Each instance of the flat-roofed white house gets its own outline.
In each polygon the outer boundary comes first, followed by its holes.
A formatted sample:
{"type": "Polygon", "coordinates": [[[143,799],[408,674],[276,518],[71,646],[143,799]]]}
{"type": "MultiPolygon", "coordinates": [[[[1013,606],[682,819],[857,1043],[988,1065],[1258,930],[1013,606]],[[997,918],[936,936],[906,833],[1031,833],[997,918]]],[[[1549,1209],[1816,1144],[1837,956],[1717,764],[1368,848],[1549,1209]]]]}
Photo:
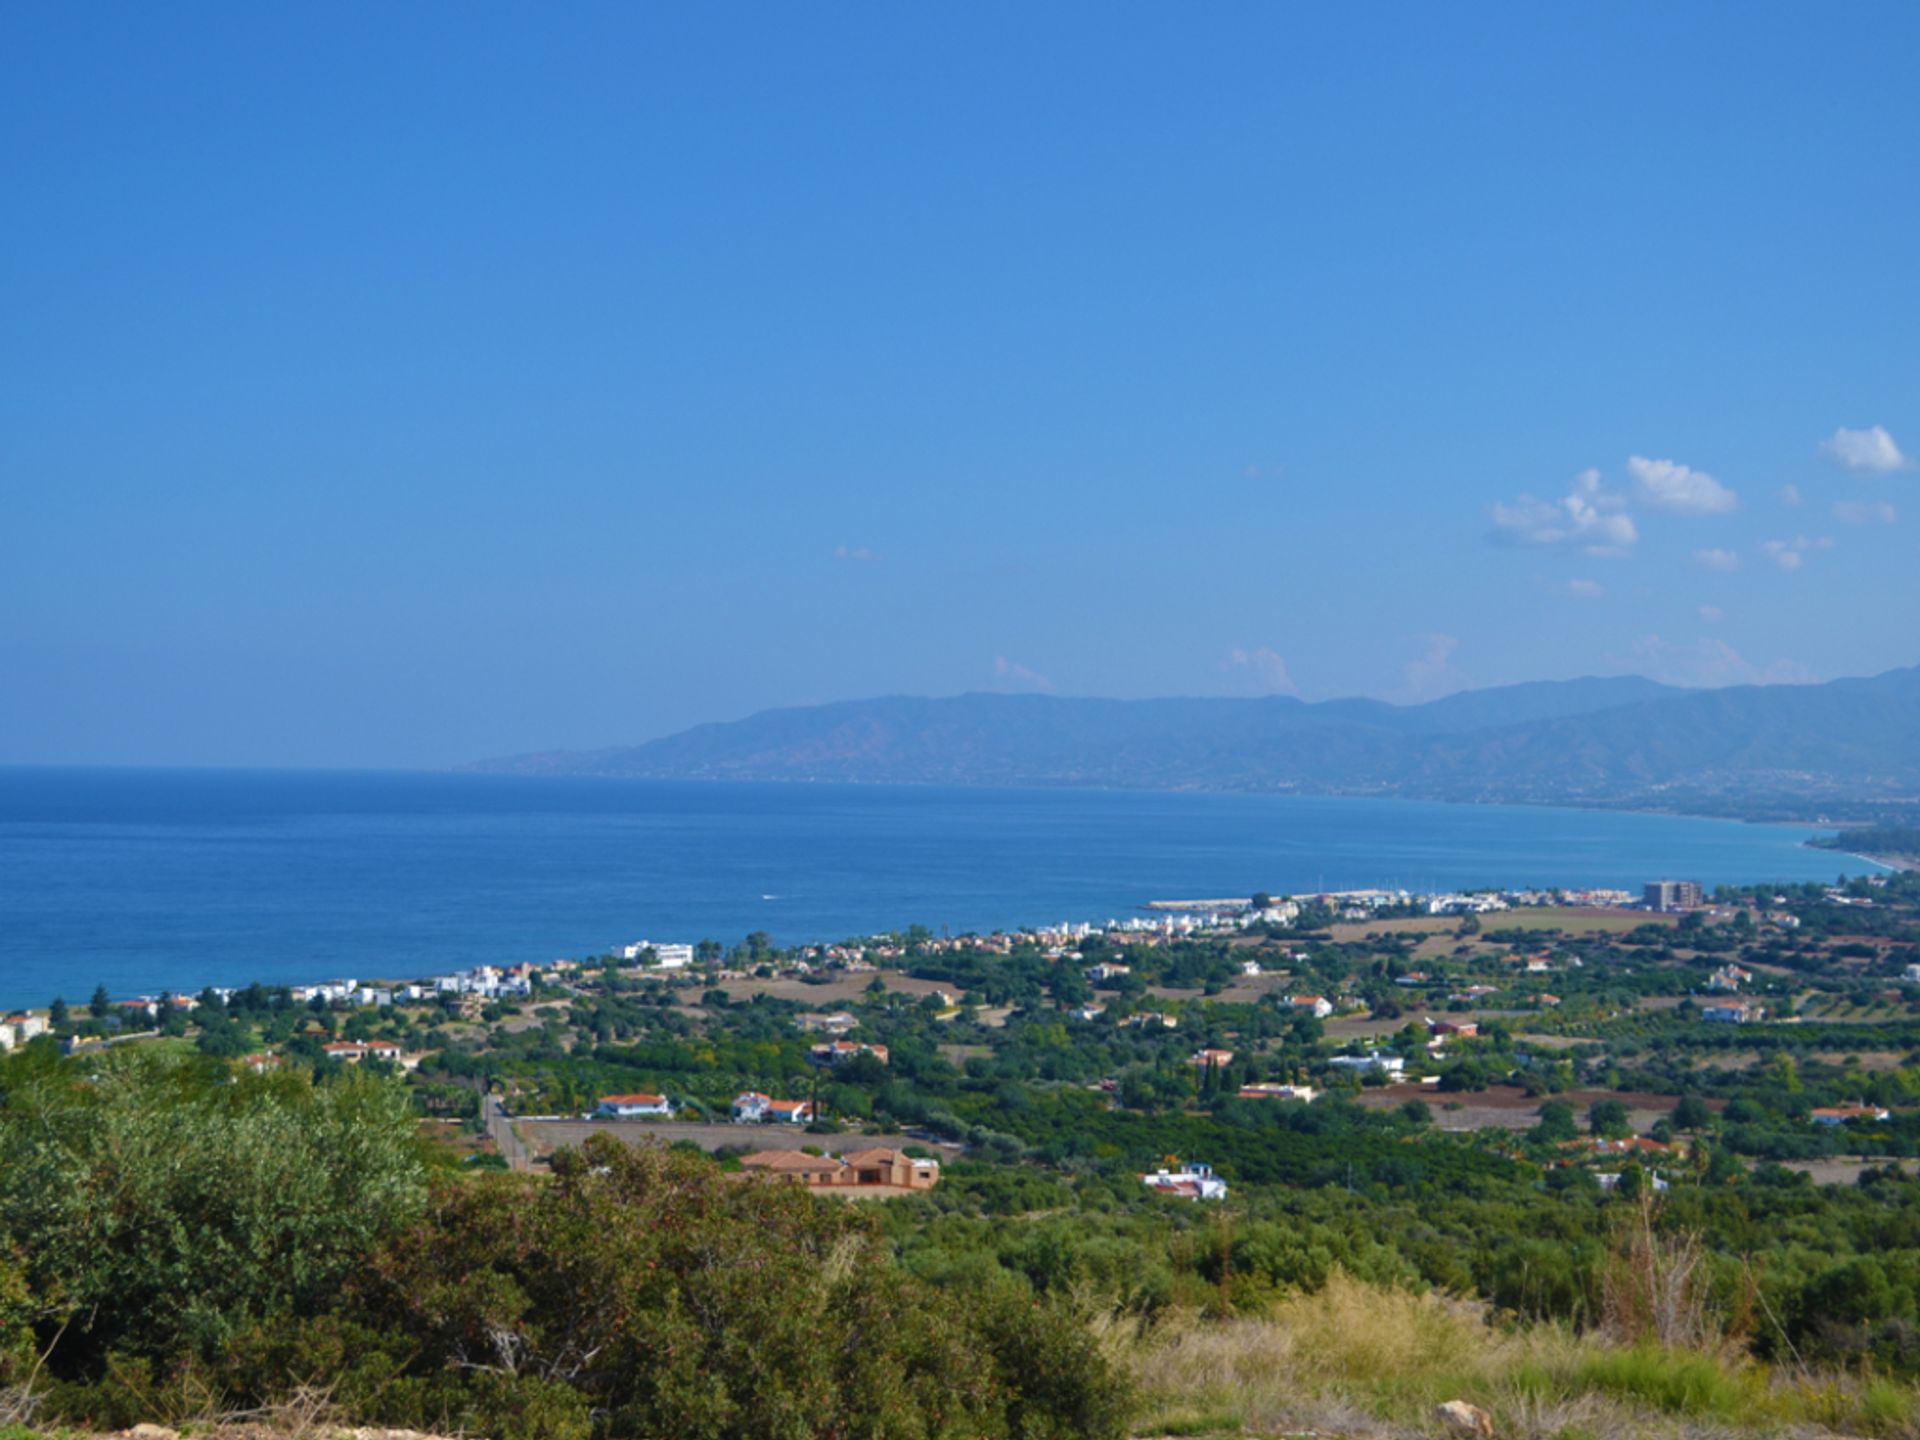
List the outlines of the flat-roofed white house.
{"type": "Polygon", "coordinates": [[[673,1112],[672,1102],[664,1095],[643,1092],[603,1096],[596,1107],[596,1115],[603,1118],[633,1118],[670,1116],[673,1112]]]}
{"type": "Polygon", "coordinates": [[[1335,1056],[1327,1063],[1334,1068],[1361,1071],[1370,1071],[1393,1075],[1399,1075],[1405,1068],[1405,1059],[1400,1056],[1374,1052],[1365,1055],[1355,1056],[1347,1055],[1335,1056]]]}
{"type": "Polygon", "coordinates": [[[641,961],[648,951],[653,952],[655,967],[665,970],[676,970],[689,968],[695,963],[694,947],[687,943],[661,943],[642,940],[622,947],[622,958],[631,961],[641,961]]]}
{"type": "Polygon", "coordinates": [[[1215,1175],[1208,1164],[1192,1162],[1179,1169],[1163,1167],[1141,1176],[1143,1185],[1158,1192],[1192,1200],[1225,1200],[1228,1190],[1227,1183],[1215,1175]]]}

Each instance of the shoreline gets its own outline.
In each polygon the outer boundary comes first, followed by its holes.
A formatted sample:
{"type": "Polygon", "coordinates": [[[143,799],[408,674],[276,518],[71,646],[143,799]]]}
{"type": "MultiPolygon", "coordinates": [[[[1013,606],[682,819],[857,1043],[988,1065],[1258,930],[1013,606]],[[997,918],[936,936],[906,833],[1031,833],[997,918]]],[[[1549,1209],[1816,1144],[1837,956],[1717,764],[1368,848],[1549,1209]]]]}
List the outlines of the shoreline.
{"type": "Polygon", "coordinates": [[[1897,855],[1879,855],[1817,844],[1813,840],[1801,841],[1802,848],[1820,851],[1863,861],[1890,873],[1902,873],[1920,870],[1920,857],[1897,855]]]}
{"type": "MultiPolygon", "coordinates": [[[[690,938],[775,930],[784,943],[834,943],[846,937],[885,933],[916,907],[935,932],[1015,931],[1065,915],[1093,916],[1217,909],[1248,895],[1248,875],[1259,875],[1276,896],[1381,888],[1426,895],[1459,891],[1636,888],[1651,873],[1693,874],[1689,857],[1701,859],[1704,882],[1748,885],[1800,874],[1808,882],[1831,883],[1832,871],[1805,853],[1824,832],[1806,826],[1790,840],[1772,820],[1773,830],[1701,840],[1636,829],[1637,817],[1692,818],[1716,829],[1733,818],[1606,807],[1287,792],[1101,789],[1114,803],[1075,804],[1090,787],[891,786],[894,798],[876,807],[851,795],[788,807],[774,790],[711,807],[686,786],[661,785],[662,793],[583,802],[578,813],[750,815],[758,810],[813,817],[808,823],[839,835],[846,812],[878,815],[886,829],[925,836],[930,817],[956,809],[1005,812],[1019,822],[1007,834],[1029,845],[1055,809],[1114,831],[1122,840],[1033,886],[1003,865],[932,903],[901,894],[885,858],[859,852],[883,881],[872,904],[859,893],[868,870],[840,874],[797,910],[725,896],[700,908],[656,920],[645,915],[647,891],[620,896],[616,914],[597,893],[575,916],[567,903],[544,904],[538,887],[481,943],[455,947],[407,920],[403,901],[389,897],[392,925],[355,925],[324,948],[299,940],[288,915],[274,916],[243,955],[194,906],[220,904],[219,886],[158,891],[153,906],[173,929],[212,939],[211,946],[126,946],[105,959],[84,945],[61,962],[66,932],[51,925],[4,978],[0,1005],[44,1007],[54,993],[77,1006],[98,979],[120,996],[197,993],[208,984],[307,985],[330,974],[433,975],[481,963],[503,965],[567,954],[594,954],[614,928],[670,930],[690,938]],[[1393,831],[1401,824],[1484,838],[1472,864],[1430,866],[1421,854],[1396,851],[1393,831]],[[1314,839],[1320,811],[1363,811],[1361,799],[1399,800],[1405,809],[1345,817],[1335,848],[1315,859],[1314,839]],[[1234,843],[1191,864],[1178,845],[1219,824],[1229,827],[1234,843]],[[1307,801],[1316,808],[1206,806],[1205,797],[1258,794],[1307,801]],[[1130,796],[1196,796],[1196,811],[1172,802],[1129,804],[1130,796]],[[1540,846],[1526,850],[1501,837],[1538,832],[1540,846]],[[1608,809],[1621,818],[1609,824],[1592,818],[1608,809]],[[1336,873],[1315,875],[1323,857],[1336,873]]],[[[369,778],[365,772],[228,771],[228,782],[207,788],[221,802],[245,800],[232,814],[215,805],[218,823],[251,825],[260,817],[335,815],[335,776],[369,778]],[[276,772],[299,782],[275,787],[276,772]]],[[[407,817],[427,804],[482,816],[516,834],[521,807],[435,792],[446,772],[380,772],[374,785],[344,785],[348,814],[407,817]]],[[[81,840],[123,810],[116,785],[85,786],[91,805],[60,815],[63,786],[26,784],[10,794],[6,827],[61,823],[81,840]]],[[[133,799],[162,815],[174,807],[196,816],[199,770],[170,770],[181,782],[132,787],[133,799]]],[[[432,902],[465,893],[430,867],[422,881],[432,902]]],[[[764,901],[769,877],[756,869],[730,877],[764,901]]],[[[772,864],[787,852],[763,845],[756,860],[772,864]]],[[[1855,856],[1860,869],[1894,869],[1876,858],[1855,856]]],[[[714,779],[701,790],[752,786],[714,779]]],[[[687,867],[665,867],[663,886],[687,867]]],[[[569,780],[567,791],[603,789],[569,780]]],[[[535,803],[540,813],[567,807],[535,803]]]]}

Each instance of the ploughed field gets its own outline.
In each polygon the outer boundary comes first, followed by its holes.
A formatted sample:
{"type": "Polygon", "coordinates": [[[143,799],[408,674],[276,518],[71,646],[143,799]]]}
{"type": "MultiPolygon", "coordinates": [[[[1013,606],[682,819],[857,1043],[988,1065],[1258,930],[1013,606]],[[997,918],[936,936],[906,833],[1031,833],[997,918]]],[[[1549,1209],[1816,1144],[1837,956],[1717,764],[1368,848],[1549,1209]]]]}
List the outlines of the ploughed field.
{"type": "MultiPolygon", "coordinates": [[[[1634,1129],[1641,1132],[1674,1109],[1680,1097],[1643,1092],[1577,1088],[1552,1096],[1532,1096],[1519,1086],[1497,1085],[1482,1091],[1446,1092],[1417,1082],[1362,1089],[1356,1103],[1372,1109],[1393,1109],[1411,1100],[1420,1099],[1431,1107],[1435,1125],[1444,1130],[1473,1131],[1487,1126],[1526,1131],[1536,1125],[1540,1106],[1554,1099],[1572,1106],[1581,1119],[1595,1102],[1617,1099],[1628,1107],[1634,1129]]],[[[1710,1099],[1705,1103],[1716,1112],[1726,1107],[1724,1099],[1710,1099]]]]}

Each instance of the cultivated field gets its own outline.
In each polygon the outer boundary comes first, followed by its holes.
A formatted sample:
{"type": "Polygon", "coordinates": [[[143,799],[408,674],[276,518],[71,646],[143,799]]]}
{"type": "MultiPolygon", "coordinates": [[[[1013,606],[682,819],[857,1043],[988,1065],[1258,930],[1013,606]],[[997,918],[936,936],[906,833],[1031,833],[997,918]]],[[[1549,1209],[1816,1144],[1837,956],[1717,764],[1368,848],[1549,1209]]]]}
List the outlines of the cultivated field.
{"type": "Polygon", "coordinates": [[[929,1144],[898,1133],[812,1135],[800,1127],[669,1121],[625,1120],[528,1120],[514,1121],[514,1128],[536,1157],[549,1156],[558,1148],[580,1145],[594,1133],[607,1133],[633,1145],[655,1140],[665,1143],[690,1141],[709,1151],[741,1146],[759,1149],[797,1149],[810,1145],[832,1152],[875,1146],[899,1147],[911,1144],[929,1144]]]}
{"type": "MultiPolygon", "coordinates": [[[[1559,931],[1571,936],[1626,932],[1645,924],[1677,925],[1679,917],[1634,910],[1620,910],[1589,907],[1530,907],[1498,912],[1480,917],[1482,931],[1559,931]]],[[[1331,926],[1331,936],[1338,943],[1350,943],[1374,935],[1415,935],[1452,938],[1460,926],[1461,916],[1444,916],[1348,922],[1331,926]]]]}
{"type": "MultiPolygon", "coordinates": [[[[1539,1106],[1555,1099],[1571,1105],[1583,1123],[1590,1105],[1605,1099],[1618,1099],[1629,1107],[1632,1126],[1641,1132],[1673,1110],[1679,1097],[1640,1092],[1585,1089],[1567,1091],[1555,1096],[1532,1097],[1518,1086],[1492,1086],[1483,1091],[1443,1092],[1432,1086],[1408,1083],[1361,1090],[1356,1102],[1369,1108],[1390,1109],[1416,1098],[1430,1105],[1437,1128],[1450,1131],[1471,1131],[1490,1126],[1524,1131],[1537,1123],[1539,1106]]],[[[1725,1101],[1708,1100],[1710,1109],[1723,1109],[1725,1101]]]]}
{"type": "MultiPolygon", "coordinates": [[[[755,995],[765,995],[825,1010],[860,999],[875,977],[874,973],[855,973],[850,975],[838,975],[824,982],[786,978],[728,980],[717,986],[735,1003],[751,1000],[755,995]]],[[[887,990],[917,1000],[938,990],[952,991],[954,987],[934,981],[918,979],[890,971],[878,973],[887,990]]]]}

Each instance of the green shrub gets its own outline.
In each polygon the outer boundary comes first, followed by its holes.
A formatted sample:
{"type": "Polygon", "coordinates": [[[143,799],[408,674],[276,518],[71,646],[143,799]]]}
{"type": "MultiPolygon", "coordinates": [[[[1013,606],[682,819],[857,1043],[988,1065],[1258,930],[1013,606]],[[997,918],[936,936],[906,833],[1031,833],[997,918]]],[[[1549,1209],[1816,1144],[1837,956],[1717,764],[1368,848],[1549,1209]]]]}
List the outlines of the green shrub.
{"type": "Polygon", "coordinates": [[[558,1155],[551,1183],[484,1175],[440,1186],[428,1214],[386,1247],[346,1299],[354,1323],[405,1343],[409,1357],[399,1382],[367,1400],[374,1419],[419,1424],[436,1405],[460,1427],[527,1440],[569,1440],[590,1406],[601,1433],[787,1440],[822,1434],[907,1440],[964,1435],[1112,1440],[1124,1433],[1129,1390],[1082,1325],[1064,1311],[1006,1291],[964,1308],[948,1304],[896,1266],[870,1213],[813,1197],[795,1185],[730,1179],[702,1157],[594,1136],[583,1151],[558,1155]],[[561,1384],[575,1401],[546,1389],[561,1384]]]}
{"type": "Polygon", "coordinates": [[[1693,1417],[1709,1417],[1731,1421],[1745,1417],[1755,1400],[1752,1387],[1710,1355],[1650,1345],[1590,1352],[1581,1358],[1574,1381],[1576,1389],[1592,1389],[1638,1402],[1665,1413],[1693,1417]]]}
{"type": "Polygon", "coordinates": [[[16,1246],[34,1293],[58,1301],[70,1318],[63,1329],[43,1319],[42,1328],[61,1335],[53,1366],[66,1376],[99,1372],[109,1351],[157,1357],[213,1356],[223,1343],[264,1317],[318,1312],[388,1233],[418,1213],[425,1197],[425,1168],[408,1100],[395,1082],[354,1074],[317,1086],[298,1071],[234,1080],[224,1063],[127,1049],[90,1057],[81,1078],[67,1065],[9,1066],[0,1123],[0,1237],[16,1246]]]}

